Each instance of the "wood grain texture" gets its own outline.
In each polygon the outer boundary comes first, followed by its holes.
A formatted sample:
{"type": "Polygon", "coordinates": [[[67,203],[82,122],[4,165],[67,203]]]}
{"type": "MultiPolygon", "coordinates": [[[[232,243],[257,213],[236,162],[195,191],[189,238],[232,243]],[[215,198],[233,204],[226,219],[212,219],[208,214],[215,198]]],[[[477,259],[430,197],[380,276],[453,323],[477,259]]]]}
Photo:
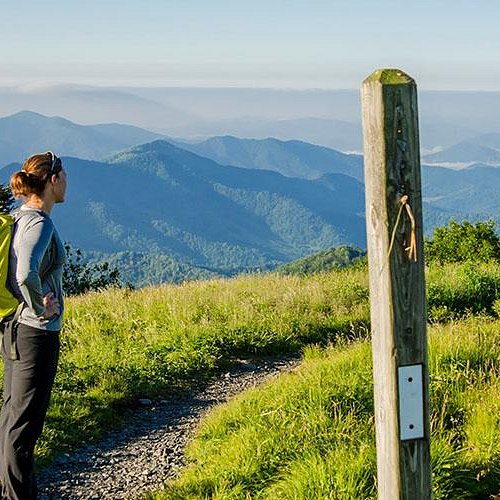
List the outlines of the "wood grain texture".
{"type": "Polygon", "coordinates": [[[422,213],[417,100],[416,83],[400,70],[379,70],[363,81],[362,96],[367,230],[373,353],[378,482],[379,499],[431,499],[431,488],[428,373],[422,213]],[[425,439],[400,441],[397,368],[402,365],[423,364],[424,422],[425,439]],[[400,199],[406,195],[415,221],[416,260],[410,259],[407,249],[411,239],[411,220],[400,199]]]}

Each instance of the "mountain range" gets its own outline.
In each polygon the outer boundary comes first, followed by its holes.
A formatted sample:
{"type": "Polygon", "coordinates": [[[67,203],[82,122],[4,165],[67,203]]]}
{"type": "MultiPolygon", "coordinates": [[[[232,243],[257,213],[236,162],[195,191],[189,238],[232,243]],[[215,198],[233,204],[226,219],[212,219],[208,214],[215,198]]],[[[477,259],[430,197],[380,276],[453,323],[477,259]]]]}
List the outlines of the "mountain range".
{"type": "Polygon", "coordinates": [[[486,165],[476,164],[468,168],[457,170],[439,167],[423,167],[422,172],[422,188],[424,201],[449,213],[454,214],[454,218],[458,220],[466,218],[474,220],[489,219],[500,221],[500,169],[486,165]]]}
{"type": "MultiPolygon", "coordinates": [[[[5,183],[41,134],[28,134],[29,130],[42,129],[46,143],[37,150],[52,148],[67,155],[63,160],[69,176],[68,202],[55,208],[53,216],[64,238],[96,260],[106,260],[117,265],[126,280],[142,285],[167,281],[230,275],[241,272],[270,269],[294,259],[335,246],[347,244],[365,247],[364,190],[362,179],[362,158],[301,141],[282,141],[275,139],[252,140],[233,137],[216,137],[195,143],[157,139],[112,154],[119,141],[133,143],[155,138],[154,133],[118,124],[90,126],[77,125],[60,118],[49,118],[31,113],[20,113],[12,117],[7,134],[17,161],[0,169],[0,181],[5,183]],[[66,151],[79,147],[83,157],[70,156],[66,151]],[[97,161],[96,155],[107,159],[97,161]]],[[[484,164],[476,165],[460,170],[424,165],[421,170],[426,233],[452,219],[469,220],[500,219],[500,169],[484,164]]],[[[496,136],[491,134],[481,139],[494,147],[496,136]]],[[[0,151],[5,157],[4,142],[0,151]]]]}
{"type": "Polygon", "coordinates": [[[318,178],[325,174],[332,173],[341,173],[353,177],[359,181],[363,181],[363,170],[362,157],[358,155],[348,155],[330,148],[310,144],[303,141],[282,141],[274,138],[260,139],[241,139],[231,136],[213,137],[207,140],[195,143],[177,142],[180,147],[213,160],[221,164],[253,169],[262,169],[273,170],[289,177],[298,177],[310,179],[318,178]]]}
{"type": "Polygon", "coordinates": [[[189,142],[171,139],[150,131],[133,126],[118,124],[81,125],[59,117],[47,117],[37,113],[26,111],[0,119],[0,151],[2,164],[22,161],[34,151],[44,151],[52,149],[60,155],[96,160],[104,160],[127,148],[160,139],[166,139],[182,148],[193,152],[225,165],[239,166],[245,168],[275,170],[288,177],[316,178],[326,173],[344,173],[362,181],[362,158],[358,155],[347,155],[333,149],[309,144],[303,141],[282,141],[270,138],[264,139],[241,139],[231,136],[215,137],[199,142],[189,142]]]}
{"type": "Polygon", "coordinates": [[[459,164],[484,163],[497,166],[500,166],[500,134],[496,133],[490,133],[472,137],[465,141],[461,141],[449,147],[435,153],[429,154],[424,156],[425,161],[431,163],[455,163],[459,164]]]}
{"type": "MultiPolygon", "coordinates": [[[[107,123],[125,123],[148,129],[163,135],[199,140],[218,135],[231,135],[243,138],[263,139],[269,137],[285,140],[299,140],[351,152],[361,152],[361,108],[359,90],[301,90],[245,88],[184,88],[94,87],[79,85],[30,85],[18,87],[0,88],[0,117],[28,109],[45,115],[65,117],[74,122],[84,124],[107,123]]],[[[500,132],[500,92],[473,92],[419,91],[420,134],[422,147],[427,153],[436,148],[443,149],[481,134],[500,132]]]]}
{"type": "Polygon", "coordinates": [[[463,141],[451,147],[439,152],[425,156],[425,161],[435,163],[457,163],[484,162],[490,164],[500,164],[500,152],[491,148],[483,146],[467,141],[463,141]]]}
{"type": "MultiPolygon", "coordinates": [[[[246,270],[265,269],[328,247],[344,244],[365,245],[363,186],[359,181],[347,175],[331,173],[314,180],[285,177],[277,172],[225,166],[177,147],[165,141],[156,141],[127,150],[104,163],[68,157],[63,159],[69,177],[68,202],[54,209],[54,219],[64,239],[100,259],[121,253],[120,260],[128,260],[132,251],[136,256],[149,254],[148,262],[172,258],[213,274],[229,275],[246,270]]],[[[168,268],[153,277],[142,275],[140,271],[125,278],[144,285],[149,281],[163,281],[170,277],[168,268]]],[[[1,179],[6,179],[20,164],[12,164],[1,170],[1,179]]]]}

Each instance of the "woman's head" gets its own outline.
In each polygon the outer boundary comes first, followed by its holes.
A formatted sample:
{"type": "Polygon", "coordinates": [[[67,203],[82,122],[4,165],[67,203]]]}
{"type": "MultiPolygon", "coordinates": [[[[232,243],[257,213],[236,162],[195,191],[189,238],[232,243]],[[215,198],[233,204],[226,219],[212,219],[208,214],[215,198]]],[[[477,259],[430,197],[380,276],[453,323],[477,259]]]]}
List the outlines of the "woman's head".
{"type": "Polygon", "coordinates": [[[10,185],[13,193],[16,198],[21,196],[26,197],[35,196],[39,198],[43,197],[48,184],[54,185],[64,183],[64,186],[58,186],[58,190],[55,194],[56,198],[54,202],[60,202],[64,201],[65,185],[65,174],[62,164],[61,159],[51,152],[36,154],[28,158],[24,164],[21,170],[13,174],[11,178],[10,185]]]}

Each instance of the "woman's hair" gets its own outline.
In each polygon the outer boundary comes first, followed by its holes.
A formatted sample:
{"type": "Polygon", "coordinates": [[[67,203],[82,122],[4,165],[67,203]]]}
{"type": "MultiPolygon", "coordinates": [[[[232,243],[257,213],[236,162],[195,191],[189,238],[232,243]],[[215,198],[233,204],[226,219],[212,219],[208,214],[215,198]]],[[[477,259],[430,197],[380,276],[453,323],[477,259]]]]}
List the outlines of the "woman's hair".
{"type": "Polygon", "coordinates": [[[16,198],[22,196],[27,196],[31,194],[35,194],[41,196],[49,179],[53,174],[57,176],[62,169],[62,162],[55,154],[50,151],[46,153],[36,154],[28,158],[25,162],[21,170],[13,174],[10,181],[11,190],[16,198]]]}

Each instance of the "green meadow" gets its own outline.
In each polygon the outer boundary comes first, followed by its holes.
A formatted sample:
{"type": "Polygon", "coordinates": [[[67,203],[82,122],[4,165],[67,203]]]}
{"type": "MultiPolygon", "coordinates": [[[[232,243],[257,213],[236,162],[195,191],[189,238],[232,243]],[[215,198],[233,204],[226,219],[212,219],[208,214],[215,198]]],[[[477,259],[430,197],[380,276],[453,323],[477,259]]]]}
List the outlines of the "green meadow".
{"type": "MultiPolygon", "coordinates": [[[[340,346],[323,348],[307,347],[302,366],[258,388],[244,393],[212,412],[205,420],[187,451],[189,466],[164,492],[150,496],[156,499],[341,499],[376,499],[376,465],[371,368],[371,349],[368,341],[364,340],[340,346]]],[[[470,317],[447,325],[434,325],[430,330],[431,412],[432,430],[432,461],[435,499],[487,498],[500,490],[500,321],[494,319],[470,317]]]]}
{"type": "Polygon", "coordinates": [[[133,291],[122,289],[93,292],[69,299],[62,336],[62,355],[44,432],[37,449],[38,457],[42,462],[58,451],[65,451],[102,434],[104,430],[121,424],[126,410],[141,397],[158,397],[184,390],[201,378],[206,378],[232,363],[235,357],[250,357],[300,351],[305,345],[318,343],[326,345],[339,339],[368,334],[368,293],[366,271],[360,270],[310,277],[244,276],[237,279],[196,282],[133,291]]]}
{"type": "MultiPolygon", "coordinates": [[[[69,451],[126,422],[127,409],[134,406],[139,398],[174,394],[230,365],[236,359],[301,352],[304,359],[297,369],[240,396],[213,411],[204,421],[187,452],[188,467],[162,492],[152,494],[153,498],[184,499],[260,499],[375,498],[375,459],[367,271],[362,263],[350,268],[307,276],[258,275],[164,286],[134,291],[115,289],[69,298],[62,340],[62,355],[45,429],[36,451],[41,465],[62,451],[69,451]]],[[[500,266],[495,264],[449,264],[431,266],[427,272],[432,420],[432,456],[435,498],[485,498],[500,491],[500,301],[500,266]]]]}

